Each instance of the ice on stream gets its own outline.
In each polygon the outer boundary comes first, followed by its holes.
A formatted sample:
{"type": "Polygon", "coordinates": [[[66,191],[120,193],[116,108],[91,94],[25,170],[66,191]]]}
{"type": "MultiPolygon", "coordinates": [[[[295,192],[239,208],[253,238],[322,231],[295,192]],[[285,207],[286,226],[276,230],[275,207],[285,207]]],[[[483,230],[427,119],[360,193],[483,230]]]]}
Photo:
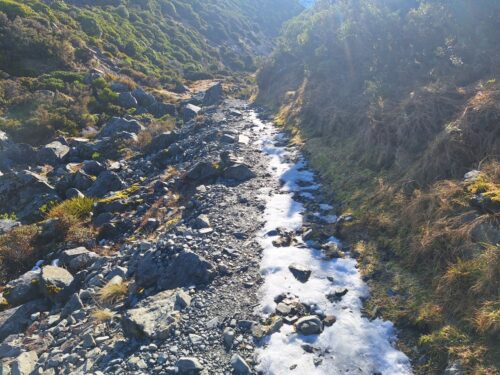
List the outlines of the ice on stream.
{"type": "MultiPolygon", "coordinates": [[[[301,302],[313,305],[327,315],[335,315],[338,321],[318,336],[305,336],[295,333],[291,326],[284,325],[279,332],[273,334],[257,352],[260,370],[265,374],[280,375],[296,374],[300,375],[321,374],[329,375],[344,374],[363,374],[404,375],[412,373],[409,360],[405,354],[394,348],[395,331],[392,323],[378,319],[371,321],[361,315],[362,301],[369,292],[356,267],[356,260],[349,257],[342,259],[324,260],[320,251],[309,246],[274,247],[272,243],[274,237],[266,234],[279,227],[294,230],[302,227],[304,206],[293,199],[295,192],[309,199],[314,198],[314,191],[320,189],[313,172],[307,169],[306,162],[296,150],[287,148],[284,137],[270,124],[265,124],[253,113],[247,118],[255,124],[253,130],[260,140],[256,143],[270,159],[269,172],[283,183],[280,193],[271,193],[269,188],[263,188],[261,193],[267,201],[264,215],[265,223],[258,240],[264,248],[261,269],[265,281],[260,291],[261,307],[263,314],[271,314],[276,306],[273,298],[284,292],[289,292],[299,297],[301,302]],[[305,284],[295,279],[287,267],[293,263],[303,263],[312,269],[312,275],[305,284]],[[325,296],[345,287],[350,291],[338,302],[330,302],[325,296]],[[301,347],[305,342],[319,349],[319,353],[307,353],[301,347]],[[334,277],[334,282],[329,281],[327,277],[334,277]]],[[[318,208],[326,211],[334,208],[323,202],[318,208]]],[[[327,221],[333,221],[334,217],[326,215],[327,221]]]]}

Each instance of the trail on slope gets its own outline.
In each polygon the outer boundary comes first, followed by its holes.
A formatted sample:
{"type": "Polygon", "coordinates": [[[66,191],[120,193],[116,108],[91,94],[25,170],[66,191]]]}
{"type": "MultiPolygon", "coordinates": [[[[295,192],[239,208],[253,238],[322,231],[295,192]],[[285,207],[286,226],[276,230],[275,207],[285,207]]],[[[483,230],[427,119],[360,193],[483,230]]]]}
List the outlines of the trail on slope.
{"type": "MultiPolygon", "coordinates": [[[[367,297],[369,292],[356,267],[356,260],[348,255],[344,258],[324,259],[321,250],[312,247],[312,243],[299,239],[299,243],[291,246],[273,247],[274,231],[277,227],[292,231],[299,230],[303,224],[304,205],[293,198],[296,194],[307,200],[317,203],[318,215],[325,215],[332,206],[318,200],[321,186],[316,183],[314,173],[307,168],[307,163],[297,149],[286,146],[286,136],[278,131],[272,124],[262,122],[254,112],[247,112],[248,119],[255,125],[250,131],[259,137],[257,144],[269,159],[269,173],[283,184],[277,193],[268,187],[263,187],[261,192],[267,204],[264,214],[265,225],[257,237],[263,249],[261,267],[264,283],[259,292],[261,313],[268,316],[276,309],[275,296],[285,292],[297,296],[301,302],[312,306],[312,310],[320,314],[336,316],[337,322],[330,327],[326,327],[320,335],[306,336],[296,333],[292,325],[284,325],[279,332],[273,334],[257,352],[259,370],[266,374],[280,375],[289,374],[364,374],[403,375],[412,373],[409,359],[394,347],[396,338],[393,323],[378,319],[370,320],[362,316],[362,300],[367,297]],[[313,273],[307,283],[302,283],[293,277],[288,268],[291,263],[300,263],[309,266],[313,273]],[[326,296],[340,289],[348,289],[348,293],[339,301],[331,302],[326,296]],[[304,351],[305,343],[314,350],[304,351]]],[[[331,237],[329,241],[338,242],[337,238],[331,237]]]]}

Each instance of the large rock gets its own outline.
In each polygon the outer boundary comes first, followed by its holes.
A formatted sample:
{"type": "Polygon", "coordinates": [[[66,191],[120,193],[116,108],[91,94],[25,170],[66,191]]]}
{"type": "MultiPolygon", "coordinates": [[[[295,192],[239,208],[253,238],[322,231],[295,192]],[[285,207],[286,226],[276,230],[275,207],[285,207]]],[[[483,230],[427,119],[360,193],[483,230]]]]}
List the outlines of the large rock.
{"type": "Polygon", "coordinates": [[[2,341],[8,336],[12,334],[16,334],[24,331],[31,322],[31,315],[37,312],[46,310],[48,307],[43,299],[38,299],[10,309],[0,312],[0,341],[2,341]]]}
{"type": "Polygon", "coordinates": [[[43,294],[47,297],[54,302],[62,302],[68,297],[67,292],[70,286],[73,281],[73,276],[65,269],[60,267],[52,266],[46,266],[42,268],[40,275],[40,286],[43,294]]]}
{"type": "Polygon", "coordinates": [[[97,176],[102,172],[106,171],[106,167],[101,163],[97,161],[93,160],[87,160],[85,161],[84,161],[82,166],[82,170],[86,173],[93,176],[97,176]]]}
{"type": "Polygon", "coordinates": [[[81,191],[85,191],[93,185],[94,181],[95,180],[86,173],[81,170],[77,172],[73,175],[72,182],[72,187],[81,191]]]}
{"type": "Polygon", "coordinates": [[[65,305],[60,314],[61,318],[65,318],[71,314],[75,311],[83,308],[83,304],[78,294],[74,293],[69,300],[65,305]]]}
{"type": "Polygon", "coordinates": [[[206,106],[216,105],[222,102],[224,96],[223,91],[222,84],[219,82],[211,86],[205,93],[205,95],[203,99],[203,105],[206,106]]]}
{"type": "Polygon", "coordinates": [[[0,235],[4,234],[11,231],[13,229],[21,224],[20,222],[13,220],[7,219],[4,219],[0,220],[0,235]]]}
{"type": "Polygon", "coordinates": [[[155,97],[152,94],[145,92],[143,88],[140,87],[132,91],[132,94],[136,99],[139,105],[143,107],[148,107],[154,104],[156,101],[155,97]]]}
{"type": "Polygon", "coordinates": [[[223,175],[225,178],[234,180],[239,181],[245,181],[253,178],[256,176],[254,172],[252,172],[248,166],[244,164],[236,164],[229,167],[224,171],[223,175]]]}
{"type": "Polygon", "coordinates": [[[182,114],[183,112],[183,120],[185,123],[188,122],[193,119],[200,113],[201,109],[201,108],[193,104],[187,104],[183,109],[182,114]]]}
{"type": "Polygon", "coordinates": [[[99,137],[115,137],[117,133],[124,132],[136,134],[140,132],[140,131],[144,129],[142,125],[136,120],[128,120],[123,118],[117,117],[113,117],[108,123],[104,125],[99,133],[99,137]]]}
{"type": "Polygon", "coordinates": [[[237,375],[247,375],[251,373],[251,369],[244,359],[239,355],[238,354],[234,354],[231,359],[231,365],[233,369],[233,373],[237,375]]]}
{"type": "Polygon", "coordinates": [[[29,271],[24,274],[18,278],[9,282],[6,286],[4,290],[3,295],[11,306],[17,306],[33,300],[40,297],[39,282],[39,273],[37,272],[29,271]]]}
{"type": "Polygon", "coordinates": [[[179,287],[184,287],[194,285],[205,285],[211,282],[215,275],[215,269],[212,264],[202,257],[188,250],[184,250],[172,258],[162,278],[158,282],[159,287],[162,289],[171,289],[179,287]]]}
{"type": "Polygon", "coordinates": [[[94,197],[103,197],[110,192],[123,190],[126,186],[119,176],[114,172],[110,171],[104,171],[99,175],[97,179],[91,187],[87,190],[86,195],[94,197]]]}
{"type": "Polygon", "coordinates": [[[63,251],[60,257],[60,261],[72,272],[75,273],[88,267],[94,263],[99,257],[99,255],[95,253],[90,251],[83,247],[76,248],[63,251]]]}
{"type": "Polygon", "coordinates": [[[49,184],[46,178],[30,171],[25,170],[17,173],[10,173],[0,177],[0,212],[15,212],[18,218],[22,221],[34,221],[39,220],[42,216],[40,210],[41,207],[51,202],[57,202],[61,200],[54,187],[49,184]]]}
{"type": "Polygon", "coordinates": [[[135,279],[138,286],[143,287],[147,287],[151,286],[156,283],[160,276],[161,270],[159,266],[158,262],[155,258],[153,252],[149,252],[142,256],[137,263],[137,266],[135,274],[135,279]]]}
{"type": "Polygon", "coordinates": [[[123,92],[119,94],[118,99],[118,104],[122,107],[126,108],[127,109],[135,108],[139,105],[135,97],[129,92],[123,92]]]}
{"type": "Polygon", "coordinates": [[[220,170],[213,163],[207,162],[199,162],[190,170],[188,172],[186,176],[188,179],[193,180],[199,182],[206,182],[209,180],[217,178],[220,174],[220,170]]]}
{"type": "Polygon", "coordinates": [[[172,104],[163,103],[159,102],[157,102],[148,107],[149,114],[150,112],[154,117],[159,118],[168,115],[175,117],[177,114],[176,106],[172,104]]]}
{"type": "Polygon", "coordinates": [[[171,335],[176,328],[180,318],[180,314],[176,309],[176,295],[175,291],[165,291],[149,297],[142,301],[132,309],[127,310],[124,314],[122,321],[122,325],[124,332],[128,337],[156,339],[164,339],[171,335]]]}
{"type": "Polygon", "coordinates": [[[176,364],[177,370],[179,375],[196,375],[200,374],[203,370],[204,368],[196,358],[192,357],[182,357],[177,360],[176,364]]]}
{"type": "Polygon", "coordinates": [[[54,141],[46,145],[39,150],[37,155],[37,159],[39,163],[44,164],[57,165],[64,162],[66,158],[70,151],[70,146],[65,145],[58,141],[54,141]]]}
{"type": "Polygon", "coordinates": [[[163,133],[158,135],[153,138],[151,142],[147,147],[147,151],[150,153],[156,153],[162,150],[166,149],[175,142],[176,142],[178,138],[178,134],[174,132],[165,132],[163,133]]]}
{"type": "Polygon", "coordinates": [[[11,365],[11,375],[30,375],[34,372],[38,359],[38,354],[34,351],[28,351],[30,352],[25,352],[21,354],[15,359],[11,365]]]}
{"type": "Polygon", "coordinates": [[[323,324],[319,317],[315,316],[306,316],[301,318],[295,323],[295,327],[298,333],[305,335],[311,335],[320,334],[323,330],[323,324]]]}

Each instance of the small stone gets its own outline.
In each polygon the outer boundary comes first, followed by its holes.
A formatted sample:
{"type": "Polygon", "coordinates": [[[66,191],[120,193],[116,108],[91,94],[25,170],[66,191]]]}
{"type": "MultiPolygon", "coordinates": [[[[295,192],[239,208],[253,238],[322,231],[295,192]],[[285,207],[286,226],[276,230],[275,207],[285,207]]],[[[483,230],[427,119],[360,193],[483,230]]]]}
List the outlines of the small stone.
{"type": "Polygon", "coordinates": [[[336,321],[337,320],[335,316],[331,315],[327,315],[323,320],[324,325],[330,327],[328,326],[332,326],[336,321]]]}
{"type": "Polygon", "coordinates": [[[231,327],[227,327],[224,329],[223,338],[223,342],[225,347],[228,351],[232,348],[235,336],[235,332],[231,327]]]}
{"type": "Polygon", "coordinates": [[[294,263],[289,266],[290,271],[297,280],[303,283],[307,282],[309,278],[311,275],[312,271],[305,266],[300,264],[294,263]]]}
{"type": "Polygon", "coordinates": [[[306,316],[296,321],[295,326],[297,332],[305,335],[309,335],[320,334],[323,330],[323,325],[320,319],[316,316],[306,316]]]}
{"type": "Polygon", "coordinates": [[[87,348],[92,348],[96,346],[96,343],[93,337],[89,332],[88,334],[84,335],[83,338],[83,347],[89,349],[87,348]]]}
{"type": "Polygon", "coordinates": [[[285,315],[285,316],[291,313],[291,307],[288,305],[282,302],[278,304],[276,308],[276,312],[281,315],[285,315]]]}

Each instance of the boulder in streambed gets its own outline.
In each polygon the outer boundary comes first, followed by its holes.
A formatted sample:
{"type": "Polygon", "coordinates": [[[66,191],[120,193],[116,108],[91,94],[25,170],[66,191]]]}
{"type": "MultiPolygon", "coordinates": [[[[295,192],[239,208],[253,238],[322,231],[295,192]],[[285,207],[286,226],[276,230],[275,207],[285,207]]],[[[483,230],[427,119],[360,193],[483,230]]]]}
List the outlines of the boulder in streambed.
{"type": "Polygon", "coordinates": [[[304,265],[296,263],[294,263],[288,266],[290,271],[297,280],[303,283],[307,282],[312,272],[309,268],[304,265]]]}
{"type": "Polygon", "coordinates": [[[295,324],[296,331],[304,335],[311,335],[320,334],[323,330],[323,324],[319,317],[313,315],[310,316],[306,316],[299,319],[295,324]]]}

